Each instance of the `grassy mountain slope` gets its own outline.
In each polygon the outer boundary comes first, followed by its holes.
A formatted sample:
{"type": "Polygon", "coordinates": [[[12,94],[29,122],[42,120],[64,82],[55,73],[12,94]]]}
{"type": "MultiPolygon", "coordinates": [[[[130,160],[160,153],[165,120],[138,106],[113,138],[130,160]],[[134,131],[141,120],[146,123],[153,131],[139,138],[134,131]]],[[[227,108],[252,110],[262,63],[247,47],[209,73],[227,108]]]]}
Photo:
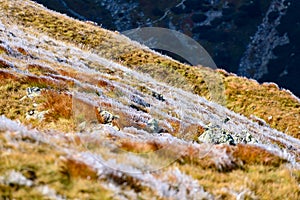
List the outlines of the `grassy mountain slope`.
{"type": "Polygon", "coordinates": [[[182,88],[209,99],[210,93],[207,89],[206,79],[210,80],[206,76],[216,77],[220,75],[225,87],[225,92],[226,106],[234,111],[242,114],[246,116],[255,115],[267,121],[270,116],[274,117],[268,122],[272,127],[291,135],[298,137],[300,132],[299,121],[300,105],[299,101],[292,96],[286,91],[281,91],[273,85],[260,85],[256,82],[220,72],[216,75],[209,69],[198,68],[187,66],[155,54],[144,48],[142,48],[138,45],[134,45],[120,35],[83,22],[79,22],[65,16],[58,14],[51,13],[43,8],[22,3],[8,3],[3,2],[3,10],[7,18],[13,23],[28,27],[33,31],[35,30],[43,32],[50,36],[65,42],[70,43],[85,49],[96,53],[108,59],[121,63],[126,66],[139,71],[148,73],[154,77],[167,83],[182,88]]]}
{"type": "Polygon", "coordinates": [[[273,84],[260,85],[254,81],[239,77],[221,70],[213,70],[200,66],[188,66],[158,54],[128,39],[120,34],[106,30],[86,22],[81,22],[60,14],[50,11],[39,5],[27,0],[0,1],[0,98],[0,158],[0,198],[27,198],[108,199],[171,199],[232,199],[240,197],[252,199],[277,199],[284,197],[291,199],[299,199],[299,169],[300,129],[299,125],[300,101],[286,90],[280,90],[273,84]],[[254,144],[239,144],[235,145],[202,143],[197,139],[211,127],[216,127],[213,131],[220,130],[242,136],[245,132],[259,141],[254,144]]]}

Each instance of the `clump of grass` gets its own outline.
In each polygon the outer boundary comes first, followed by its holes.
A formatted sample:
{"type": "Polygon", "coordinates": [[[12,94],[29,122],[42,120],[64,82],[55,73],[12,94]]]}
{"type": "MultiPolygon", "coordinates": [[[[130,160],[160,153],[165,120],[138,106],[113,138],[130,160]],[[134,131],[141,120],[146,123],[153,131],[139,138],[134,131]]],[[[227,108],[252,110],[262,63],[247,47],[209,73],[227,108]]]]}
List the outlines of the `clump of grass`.
{"type": "Polygon", "coordinates": [[[154,141],[144,142],[140,142],[129,140],[124,140],[120,141],[120,146],[123,150],[132,152],[137,153],[147,153],[155,151],[160,149],[161,147],[161,145],[160,145],[154,141]]]}
{"type": "Polygon", "coordinates": [[[14,67],[13,64],[12,64],[5,60],[1,59],[0,60],[0,68],[9,69],[9,68],[13,68],[14,67]]]}
{"type": "Polygon", "coordinates": [[[32,87],[46,88],[50,88],[60,90],[66,90],[68,86],[68,84],[62,81],[54,80],[56,79],[51,79],[47,77],[41,77],[33,75],[26,75],[28,76],[23,76],[21,79],[22,82],[26,82],[27,83],[32,87]]]}
{"type": "Polygon", "coordinates": [[[286,162],[287,161],[263,149],[256,146],[246,145],[240,144],[234,149],[233,156],[243,162],[244,166],[245,164],[249,165],[256,164],[267,165],[277,167],[286,162]]]}
{"type": "Polygon", "coordinates": [[[63,160],[63,163],[62,163],[60,172],[69,179],[74,178],[81,178],[91,180],[97,180],[98,176],[97,177],[97,172],[89,166],[84,163],[75,160],[73,159],[67,158],[63,160]]]}
{"type": "Polygon", "coordinates": [[[31,73],[37,75],[45,75],[49,73],[50,74],[59,74],[54,70],[53,70],[48,67],[43,66],[36,64],[31,64],[27,65],[27,70],[31,73]]]}
{"type": "Polygon", "coordinates": [[[1,79],[3,80],[5,79],[13,81],[18,81],[20,78],[21,77],[16,74],[14,74],[10,72],[0,70],[0,81],[1,79]]]}
{"type": "MultiPolygon", "coordinates": [[[[112,193],[103,187],[100,182],[96,180],[97,178],[94,171],[89,167],[83,163],[78,162],[70,159],[69,161],[63,162],[59,159],[62,157],[66,157],[65,153],[59,151],[54,146],[43,143],[39,143],[29,140],[20,141],[16,140],[15,142],[19,142],[17,146],[13,145],[4,145],[0,153],[0,176],[12,170],[21,173],[29,180],[33,181],[34,185],[33,187],[26,187],[19,185],[6,185],[0,184],[0,198],[23,199],[43,199],[48,198],[36,189],[37,187],[46,185],[55,191],[57,195],[61,195],[68,199],[96,199],[100,197],[104,199],[111,199],[112,193]],[[87,176],[91,177],[88,180],[87,176]],[[62,168],[63,165],[66,168],[62,168]]],[[[0,131],[0,138],[4,133],[0,131]]]]}
{"type": "MultiPolygon", "coordinates": [[[[209,154],[208,152],[207,155],[201,156],[199,149],[197,149],[191,146],[189,146],[180,152],[180,158],[176,161],[182,165],[190,165],[196,167],[198,167],[204,169],[213,169],[218,170],[218,167],[209,154]]],[[[229,167],[229,165],[226,169],[224,168],[223,167],[223,171],[226,171],[234,169],[234,167],[229,167]]]]}
{"type": "Polygon", "coordinates": [[[9,54],[9,52],[4,46],[0,45],[0,55],[3,54],[9,54]]]}
{"type": "Polygon", "coordinates": [[[29,52],[24,49],[25,48],[20,47],[17,47],[16,50],[18,52],[24,56],[28,56],[31,54],[27,53],[29,52]]]}
{"type": "Polygon", "coordinates": [[[43,109],[45,110],[49,110],[49,111],[46,115],[46,120],[50,121],[53,120],[58,120],[59,118],[70,119],[72,116],[72,96],[61,92],[57,92],[52,90],[46,90],[48,91],[43,91],[42,94],[46,100],[43,104],[43,109]]]}
{"type": "Polygon", "coordinates": [[[183,134],[178,137],[182,138],[187,141],[198,141],[198,137],[204,133],[205,129],[205,128],[197,124],[192,124],[188,125],[183,131],[183,134]]]}
{"type": "Polygon", "coordinates": [[[112,173],[109,175],[109,179],[112,180],[119,185],[120,185],[124,188],[122,189],[132,189],[137,193],[141,193],[143,191],[147,190],[147,188],[141,184],[139,180],[136,179],[132,176],[124,174],[121,174],[121,176],[116,173],[112,173]]]}

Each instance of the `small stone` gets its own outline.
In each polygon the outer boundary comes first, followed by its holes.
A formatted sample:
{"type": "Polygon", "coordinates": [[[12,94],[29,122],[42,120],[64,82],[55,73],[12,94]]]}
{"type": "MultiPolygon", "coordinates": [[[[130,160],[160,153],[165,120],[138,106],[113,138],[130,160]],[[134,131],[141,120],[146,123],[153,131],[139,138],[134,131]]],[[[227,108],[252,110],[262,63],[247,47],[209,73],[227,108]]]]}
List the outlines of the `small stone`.
{"type": "Polygon", "coordinates": [[[152,96],[156,98],[156,99],[164,102],[165,100],[163,96],[163,95],[160,94],[156,92],[152,91],[152,96]]]}
{"type": "Polygon", "coordinates": [[[27,97],[32,98],[39,96],[40,96],[41,92],[41,89],[37,87],[30,87],[26,89],[27,95],[27,97]]]}
{"type": "Polygon", "coordinates": [[[31,116],[34,115],[34,110],[31,110],[27,113],[31,116]]]}
{"type": "Polygon", "coordinates": [[[15,185],[31,187],[34,183],[30,180],[29,180],[21,173],[13,170],[13,171],[9,172],[11,173],[6,174],[6,175],[3,179],[4,184],[9,185],[15,185]]]}
{"type": "Polygon", "coordinates": [[[218,144],[224,144],[235,145],[240,143],[247,144],[249,143],[252,144],[258,143],[258,140],[251,135],[248,131],[244,130],[240,133],[235,133],[229,132],[221,127],[217,125],[211,125],[211,124],[206,127],[206,131],[201,135],[198,137],[198,141],[201,142],[205,143],[218,144]]]}
{"type": "Polygon", "coordinates": [[[118,123],[115,121],[120,118],[119,117],[118,115],[114,115],[111,113],[107,111],[103,110],[102,110],[99,108],[97,108],[97,117],[98,121],[102,124],[108,125],[112,127],[117,130],[120,130],[119,126],[118,128],[118,123]]]}
{"type": "Polygon", "coordinates": [[[147,126],[148,128],[151,132],[158,132],[159,131],[158,122],[156,119],[151,119],[147,122],[147,126]]]}
{"type": "Polygon", "coordinates": [[[273,116],[269,116],[268,119],[268,121],[271,121],[273,118],[273,116]]]}
{"type": "Polygon", "coordinates": [[[224,123],[228,123],[226,122],[230,121],[230,119],[231,118],[227,117],[224,119],[224,123]]]}
{"type": "Polygon", "coordinates": [[[47,112],[49,111],[41,111],[41,112],[34,110],[30,110],[26,113],[26,117],[25,117],[27,120],[34,119],[41,121],[44,119],[45,114],[49,113],[47,112]]]}
{"type": "Polygon", "coordinates": [[[201,135],[198,138],[199,141],[204,143],[219,144],[224,144],[235,145],[236,143],[232,135],[225,130],[220,127],[216,125],[212,125],[214,126],[208,126],[207,130],[201,135]]]}
{"type": "Polygon", "coordinates": [[[86,128],[86,122],[85,121],[81,123],[78,125],[79,132],[83,132],[86,128]]]}
{"type": "Polygon", "coordinates": [[[132,99],[133,102],[140,105],[144,107],[150,107],[150,104],[144,101],[144,100],[137,96],[133,96],[132,99]]]}
{"type": "Polygon", "coordinates": [[[33,107],[38,107],[38,104],[37,103],[33,103],[33,107]]]}
{"type": "Polygon", "coordinates": [[[119,117],[112,114],[107,111],[100,111],[100,115],[102,116],[104,120],[104,124],[108,124],[112,122],[114,119],[118,119],[119,117]]]}
{"type": "Polygon", "coordinates": [[[246,142],[249,143],[253,143],[251,144],[255,143],[259,143],[258,142],[251,134],[247,132],[246,138],[246,142]]]}

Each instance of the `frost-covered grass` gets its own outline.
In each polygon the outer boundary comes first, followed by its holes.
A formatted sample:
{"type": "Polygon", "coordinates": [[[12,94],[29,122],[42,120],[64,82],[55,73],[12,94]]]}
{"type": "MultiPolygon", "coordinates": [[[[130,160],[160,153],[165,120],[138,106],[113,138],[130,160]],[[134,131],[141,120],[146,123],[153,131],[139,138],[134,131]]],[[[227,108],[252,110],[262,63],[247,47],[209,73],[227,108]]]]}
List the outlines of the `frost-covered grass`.
{"type": "MultiPolygon", "coordinates": [[[[106,30],[88,23],[80,22],[54,12],[47,11],[41,6],[28,2],[25,4],[18,1],[3,1],[0,6],[6,9],[1,13],[7,13],[6,20],[23,25],[34,34],[35,29],[48,35],[44,37],[46,45],[50,44],[55,47],[57,45],[46,38],[49,36],[84,49],[102,56],[107,59],[118,62],[127,67],[146,73],[159,80],[167,83],[173,86],[178,87],[226,105],[229,109],[242,114],[248,117],[253,114],[265,120],[270,126],[288,134],[299,137],[299,121],[300,103],[288,92],[269,85],[260,85],[254,81],[248,80],[220,71],[217,73],[209,68],[187,66],[153,52],[146,48],[132,42],[123,36],[106,30]]],[[[70,53],[69,49],[63,50],[59,59],[77,62],[76,61],[77,56],[71,57],[61,56],[70,53]]],[[[93,62],[90,67],[99,69],[93,62]]],[[[48,57],[54,57],[48,53],[48,57]]]]}
{"type": "Polygon", "coordinates": [[[87,23],[77,21],[45,9],[31,1],[0,1],[0,37],[2,42],[0,48],[0,116],[0,167],[0,197],[17,197],[39,198],[44,197],[91,199],[101,196],[108,199],[167,199],[173,196],[179,199],[211,198],[230,199],[243,197],[248,198],[275,199],[285,195],[291,199],[298,199],[300,141],[296,138],[299,131],[299,101],[286,91],[281,91],[272,84],[260,85],[254,81],[238,77],[220,70],[214,71],[208,68],[187,66],[153,52],[146,48],[122,36],[87,23]],[[228,132],[242,137],[245,132],[250,134],[258,140],[258,144],[218,145],[199,143],[198,138],[210,124],[228,132]],[[6,180],[12,174],[34,185],[30,186],[19,184],[15,187],[10,186],[6,180]],[[27,97],[27,88],[40,87],[41,94],[32,98],[27,97]],[[110,125],[99,115],[99,109],[115,117],[110,125]],[[40,119],[28,118],[28,113],[31,109],[46,114],[40,119]],[[219,96],[210,94],[211,88],[225,95],[218,104],[206,99],[218,100],[219,96]],[[223,87],[225,91],[204,82],[215,78],[219,79],[215,83],[223,87]],[[249,115],[255,115],[254,122],[248,119],[249,115]],[[225,105],[238,113],[233,112],[219,104],[225,105]],[[263,188],[269,188],[265,194],[263,188]],[[289,135],[279,131],[286,131],[289,135]]]}

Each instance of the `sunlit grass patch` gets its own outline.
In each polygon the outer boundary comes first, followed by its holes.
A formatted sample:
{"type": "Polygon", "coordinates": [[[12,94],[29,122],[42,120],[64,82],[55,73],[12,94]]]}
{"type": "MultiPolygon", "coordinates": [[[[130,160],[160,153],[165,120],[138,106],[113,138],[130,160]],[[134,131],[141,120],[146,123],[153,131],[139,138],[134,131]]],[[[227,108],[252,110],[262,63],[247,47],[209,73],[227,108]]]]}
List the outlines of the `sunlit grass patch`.
{"type": "MultiPolygon", "coordinates": [[[[8,185],[0,184],[0,198],[8,198],[43,199],[48,197],[42,194],[38,188],[41,186],[46,186],[54,190],[57,195],[63,196],[69,199],[79,198],[80,199],[94,199],[100,196],[104,199],[111,199],[112,193],[104,188],[95,178],[95,174],[88,170],[88,167],[81,165],[76,162],[68,162],[67,164],[61,160],[61,156],[65,156],[65,153],[58,151],[51,145],[32,142],[24,139],[24,141],[18,141],[18,146],[12,145],[13,146],[6,145],[4,149],[1,150],[0,155],[0,176],[7,174],[13,170],[21,174],[29,180],[33,182],[33,186],[24,186],[16,184],[14,185],[8,185]],[[90,179],[82,176],[87,173],[90,175],[90,179]],[[62,166],[67,166],[67,168],[62,168],[62,166]],[[61,170],[63,169],[68,171],[61,170]]],[[[3,133],[0,133],[1,137],[3,133]]],[[[10,141],[6,141],[8,144],[10,141]]]]}
{"type": "Polygon", "coordinates": [[[61,118],[70,119],[72,116],[72,96],[67,94],[54,91],[50,90],[45,90],[47,91],[42,92],[43,97],[46,99],[44,103],[43,104],[43,109],[48,110],[50,111],[46,114],[46,119],[50,121],[53,120],[58,120],[56,119],[61,118]]]}
{"type": "Polygon", "coordinates": [[[62,160],[62,162],[60,172],[69,179],[73,179],[81,178],[89,180],[97,180],[98,176],[96,170],[93,169],[89,166],[84,163],[72,159],[66,158],[62,160]]]}
{"type": "Polygon", "coordinates": [[[286,162],[286,160],[274,155],[266,150],[263,149],[259,147],[248,145],[243,145],[241,144],[236,146],[238,147],[234,150],[233,155],[236,158],[243,162],[243,164],[251,164],[249,165],[256,164],[267,165],[277,167],[286,162]]]}
{"type": "Polygon", "coordinates": [[[31,73],[39,76],[42,75],[47,75],[48,73],[51,74],[58,74],[55,70],[51,69],[51,68],[36,64],[30,64],[27,66],[27,70],[31,73]]]}
{"type": "Polygon", "coordinates": [[[3,54],[9,54],[9,50],[8,52],[7,48],[3,47],[5,46],[0,45],[0,55],[3,54]]]}
{"type": "Polygon", "coordinates": [[[178,168],[189,175],[198,180],[200,184],[204,187],[204,189],[213,194],[218,198],[223,199],[236,199],[238,194],[246,190],[250,191],[249,195],[247,195],[249,199],[281,199],[283,196],[287,199],[298,199],[300,195],[297,182],[289,170],[284,167],[275,168],[271,166],[257,165],[248,165],[247,170],[239,169],[227,172],[216,172],[215,169],[207,169],[200,168],[194,165],[179,165],[178,168]]]}
{"type": "Polygon", "coordinates": [[[295,137],[298,138],[300,137],[299,133],[300,103],[286,91],[281,91],[276,87],[271,84],[266,84],[260,85],[255,81],[237,77],[233,76],[229,76],[225,78],[227,101],[227,106],[231,109],[236,112],[241,113],[248,117],[251,115],[255,115],[261,118],[267,122],[270,126],[295,137]]]}

